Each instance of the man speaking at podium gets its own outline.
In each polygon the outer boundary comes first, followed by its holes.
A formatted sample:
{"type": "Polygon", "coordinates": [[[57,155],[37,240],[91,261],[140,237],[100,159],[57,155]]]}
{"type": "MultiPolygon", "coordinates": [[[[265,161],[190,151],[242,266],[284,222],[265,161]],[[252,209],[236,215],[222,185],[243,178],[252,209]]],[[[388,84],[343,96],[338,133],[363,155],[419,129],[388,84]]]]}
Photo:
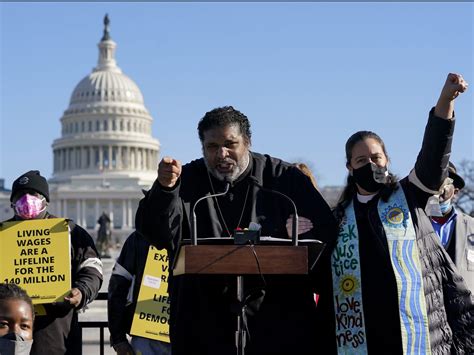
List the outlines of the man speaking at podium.
{"type": "MultiPolygon", "coordinates": [[[[299,215],[312,221],[313,229],[301,236],[305,239],[317,239],[328,244],[335,239],[336,228],[332,213],[325,200],[313,186],[310,179],[291,164],[275,158],[250,151],[251,141],[250,122],[246,116],[231,106],[227,106],[208,111],[198,124],[199,137],[202,144],[203,157],[182,166],[178,160],[165,156],[158,165],[158,178],[140,203],[136,217],[136,229],[159,248],[167,248],[172,262],[176,255],[181,239],[190,239],[192,228],[192,209],[196,201],[203,196],[216,194],[229,189],[225,195],[201,201],[195,208],[198,238],[232,238],[234,230],[247,228],[252,221],[254,226],[261,226],[261,235],[282,238],[289,238],[285,223],[294,210],[290,202],[269,190],[277,190],[294,200],[299,215]]],[[[314,354],[317,347],[315,343],[315,306],[312,286],[307,275],[253,275],[244,277],[246,295],[255,290],[246,325],[247,335],[245,354],[314,354]]],[[[171,316],[170,332],[173,355],[188,354],[220,355],[235,354],[236,312],[236,277],[231,275],[182,275],[173,277],[170,272],[171,316]]]]}

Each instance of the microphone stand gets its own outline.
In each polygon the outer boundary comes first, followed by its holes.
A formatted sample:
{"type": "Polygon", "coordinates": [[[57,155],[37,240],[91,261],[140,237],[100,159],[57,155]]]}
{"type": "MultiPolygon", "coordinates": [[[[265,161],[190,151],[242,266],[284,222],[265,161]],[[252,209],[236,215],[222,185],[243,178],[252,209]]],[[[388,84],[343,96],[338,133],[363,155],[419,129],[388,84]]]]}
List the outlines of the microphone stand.
{"type": "Polygon", "coordinates": [[[197,245],[197,219],[195,211],[195,209],[198,203],[205,199],[221,196],[227,194],[230,188],[230,182],[226,180],[225,179],[226,185],[226,187],[224,192],[204,196],[198,199],[193,206],[192,211],[192,228],[191,241],[192,245],[197,245]]]}
{"type": "Polygon", "coordinates": [[[250,182],[259,188],[263,191],[276,194],[281,196],[283,197],[288,201],[289,201],[293,209],[294,216],[292,220],[292,236],[291,234],[292,241],[292,245],[297,247],[298,243],[298,231],[299,219],[296,206],[293,200],[288,196],[276,190],[269,189],[262,186],[259,182],[257,178],[253,176],[249,177],[250,182]]]}
{"type": "Polygon", "coordinates": [[[244,296],[244,281],[242,275],[237,275],[237,299],[239,306],[239,312],[237,315],[237,330],[235,334],[235,338],[237,351],[237,355],[245,355],[246,337],[246,332],[244,326],[246,322],[245,319],[246,315],[245,314],[245,305],[243,304],[244,296]]]}
{"type": "MultiPolygon", "coordinates": [[[[244,280],[242,275],[237,275],[237,299],[239,306],[239,310],[237,318],[237,330],[235,336],[237,351],[237,355],[244,355],[246,343],[246,333],[245,329],[246,319],[244,299],[244,280]]],[[[294,216],[292,222],[292,242],[293,246],[298,246],[298,228],[299,220],[296,206],[292,199],[286,195],[278,191],[265,188],[259,183],[257,178],[250,176],[249,178],[250,182],[263,191],[277,194],[285,198],[290,203],[293,208],[294,216]]]]}
{"type": "MultiPolygon", "coordinates": [[[[237,350],[237,355],[244,355],[244,349],[246,345],[246,335],[244,327],[245,323],[245,306],[243,305],[244,293],[243,276],[238,274],[237,279],[237,300],[239,304],[239,312],[237,316],[237,330],[235,334],[235,338],[237,350]]],[[[204,196],[198,199],[193,206],[192,211],[192,230],[191,239],[192,245],[197,246],[197,219],[195,209],[198,203],[205,199],[222,196],[228,193],[231,183],[227,180],[225,180],[226,184],[226,187],[224,192],[204,196]]]]}

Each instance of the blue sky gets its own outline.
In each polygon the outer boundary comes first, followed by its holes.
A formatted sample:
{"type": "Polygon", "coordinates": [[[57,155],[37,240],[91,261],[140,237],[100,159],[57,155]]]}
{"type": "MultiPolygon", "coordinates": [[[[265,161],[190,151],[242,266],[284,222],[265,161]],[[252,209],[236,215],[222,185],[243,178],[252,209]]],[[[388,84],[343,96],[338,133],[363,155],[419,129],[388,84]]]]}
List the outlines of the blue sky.
{"type": "Polygon", "coordinates": [[[134,80],[142,90],[146,106],[154,119],[153,134],[161,143],[161,156],[169,155],[186,162],[202,155],[196,129],[198,121],[206,111],[219,106],[232,105],[247,115],[252,122],[253,150],[292,161],[300,160],[310,164],[321,185],[342,185],[345,179],[344,143],[357,130],[373,130],[385,140],[392,163],[392,170],[400,176],[406,175],[413,165],[420,147],[428,111],[435,103],[448,72],[460,72],[473,87],[457,101],[456,112],[457,118],[452,157],[454,162],[473,158],[473,94],[474,88],[473,61],[473,3],[224,3],[0,3],[1,22],[0,33],[0,178],[5,178],[7,188],[17,176],[30,169],[38,169],[49,178],[52,173],[52,141],[60,136],[60,118],[68,106],[71,93],[78,82],[96,66],[98,57],[97,45],[102,35],[104,14],[109,12],[111,35],[117,45],[116,59],[123,72],[134,80]]]}

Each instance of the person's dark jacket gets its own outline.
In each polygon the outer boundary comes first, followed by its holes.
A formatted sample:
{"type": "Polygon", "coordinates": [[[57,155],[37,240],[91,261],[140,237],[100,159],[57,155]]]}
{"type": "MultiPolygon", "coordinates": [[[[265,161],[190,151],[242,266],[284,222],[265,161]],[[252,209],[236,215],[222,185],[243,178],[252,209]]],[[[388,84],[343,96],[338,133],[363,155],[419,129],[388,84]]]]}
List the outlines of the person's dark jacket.
{"type": "Polygon", "coordinates": [[[108,324],[110,332],[112,346],[122,342],[127,342],[127,334],[129,334],[134,313],[149,249],[150,243],[143,238],[138,233],[134,232],[128,237],[123,246],[120,254],[113,269],[108,288],[108,324]]]}
{"type": "MultiPolygon", "coordinates": [[[[469,290],[442,246],[424,209],[429,195],[416,186],[406,177],[400,181],[407,200],[414,225],[422,270],[423,282],[428,317],[430,341],[432,354],[472,354],[474,347],[474,310],[469,290]]],[[[402,354],[397,291],[389,254],[387,241],[377,208],[378,198],[387,197],[394,191],[386,186],[379,194],[364,207],[355,199],[354,203],[359,233],[363,306],[368,349],[368,353],[402,354]],[[361,236],[361,230],[368,232],[361,236]],[[362,225],[361,221],[365,221],[366,225],[362,225]]],[[[422,146],[415,165],[416,175],[426,188],[437,191],[448,174],[447,170],[454,127],[454,122],[436,117],[431,110],[422,146]]],[[[320,345],[326,349],[328,354],[336,354],[335,326],[330,261],[326,258],[326,269],[319,272],[327,278],[321,287],[318,308],[320,317],[318,336],[320,345]]]]}
{"type": "MultiPolygon", "coordinates": [[[[314,225],[314,232],[299,237],[319,239],[324,242],[333,242],[336,230],[334,218],[326,202],[312,184],[309,178],[292,165],[272,157],[252,152],[249,167],[232,185],[227,196],[203,201],[196,207],[197,223],[197,234],[198,238],[225,237],[237,227],[246,228],[252,220],[262,226],[261,235],[288,238],[285,225],[287,219],[293,212],[288,202],[279,196],[261,190],[250,183],[251,175],[266,188],[277,190],[289,196],[295,201],[299,215],[310,219],[314,225]]],[[[236,295],[236,277],[207,275],[197,276],[188,275],[176,276],[170,275],[171,312],[170,333],[173,354],[235,354],[235,334],[237,323],[234,311],[236,295]]],[[[245,350],[245,354],[313,354],[318,346],[314,339],[315,326],[314,322],[315,306],[312,286],[305,275],[266,276],[265,296],[257,313],[248,318],[249,339],[245,350]]],[[[151,189],[141,201],[136,216],[136,229],[159,248],[167,248],[172,262],[178,249],[180,238],[189,239],[191,227],[191,208],[200,197],[213,193],[211,183],[215,192],[224,191],[224,183],[209,175],[203,159],[199,159],[183,166],[180,178],[174,189],[165,189],[156,181],[151,189]]],[[[261,288],[264,281],[258,276],[245,276],[244,281],[245,292],[261,288]]]]}
{"type": "MultiPolygon", "coordinates": [[[[31,351],[31,355],[48,355],[81,354],[80,329],[78,323],[78,311],[94,300],[97,296],[103,281],[102,264],[92,238],[83,228],[76,224],[72,220],[68,220],[70,230],[71,250],[71,288],[78,288],[82,294],[82,299],[80,305],[75,309],[67,302],[58,302],[54,304],[44,304],[46,315],[36,315],[34,323],[33,346],[31,351]]],[[[47,212],[45,218],[58,218],[48,213],[47,212]]],[[[15,217],[7,221],[16,221],[15,217]]]]}

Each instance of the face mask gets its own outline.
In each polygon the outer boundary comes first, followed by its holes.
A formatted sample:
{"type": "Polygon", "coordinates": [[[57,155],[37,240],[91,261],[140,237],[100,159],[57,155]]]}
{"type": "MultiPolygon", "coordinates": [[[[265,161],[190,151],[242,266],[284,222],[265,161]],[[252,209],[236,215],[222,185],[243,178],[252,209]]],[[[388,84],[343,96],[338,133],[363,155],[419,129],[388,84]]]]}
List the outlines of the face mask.
{"type": "Polygon", "coordinates": [[[5,355],[26,355],[30,354],[31,349],[33,340],[25,340],[21,335],[14,333],[9,333],[4,336],[0,338],[0,354],[5,355]]]}
{"type": "Polygon", "coordinates": [[[356,183],[362,188],[368,192],[372,192],[373,193],[379,191],[383,185],[387,180],[388,175],[388,171],[386,167],[382,168],[377,167],[376,164],[368,163],[360,168],[353,169],[352,175],[356,183]]]}
{"type": "Polygon", "coordinates": [[[14,208],[17,215],[23,219],[33,219],[37,217],[46,209],[45,205],[43,206],[45,198],[41,198],[30,194],[25,194],[15,203],[14,208]]]}
{"type": "Polygon", "coordinates": [[[448,213],[451,210],[452,206],[452,199],[449,199],[439,203],[440,209],[442,214],[444,215],[448,213]]]}

